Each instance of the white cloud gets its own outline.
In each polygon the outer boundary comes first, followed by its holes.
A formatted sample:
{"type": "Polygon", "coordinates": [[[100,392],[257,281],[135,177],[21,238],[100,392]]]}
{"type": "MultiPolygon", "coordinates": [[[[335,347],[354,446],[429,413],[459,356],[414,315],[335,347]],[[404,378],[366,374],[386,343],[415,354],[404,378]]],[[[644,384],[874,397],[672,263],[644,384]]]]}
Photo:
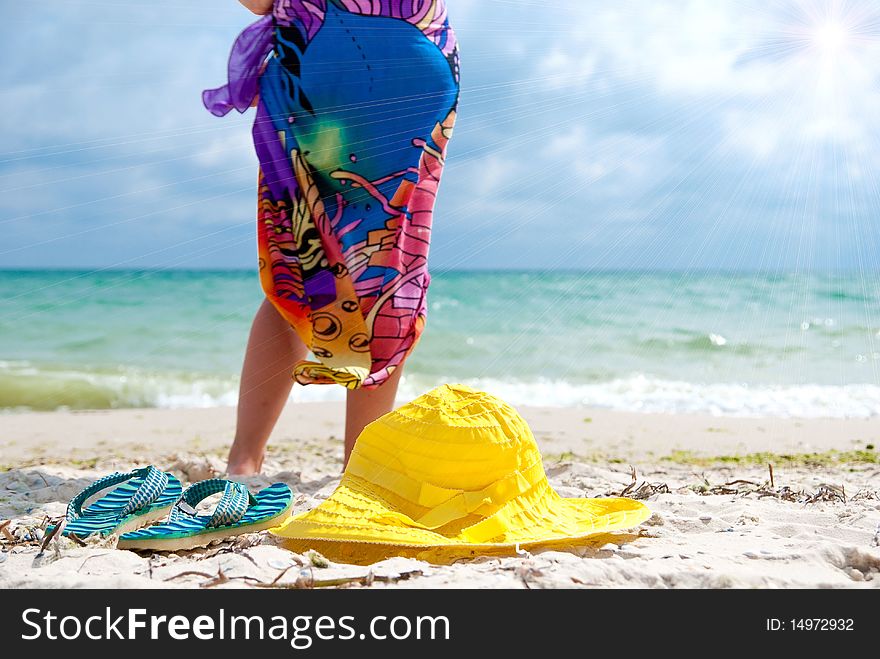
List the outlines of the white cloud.
{"type": "Polygon", "coordinates": [[[205,146],[196,148],[192,154],[192,160],[198,166],[214,168],[241,167],[256,167],[258,161],[255,154],[251,133],[240,125],[236,125],[234,130],[209,138],[205,146]]]}
{"type": "Polygon", "coordinates": [[[880,127],[880,35],[873,26],[880,15],[867,0],[850,3],[838,19],[829,18],[824,10],[833,3],[822,0],[767,2],[760,0],[689,0],[672,3],[632,1],[612,4],[588,2],[568,5],[556,17],[574,27],[555,40],[553,48],[533,66],[536,73],[575,86],[578,76],[564,78],[572,69],[572,62],[589,62],[589,73],[579,81],[593,89],[638,84],[674,102],[710,112],[719,110],[722,122],[742,148],[761,160],[797,148],[804,140],[832,140],[853,146],[880,127]],[[832,52],[812,31],[834,19],[842,23],[840,41],[832,52]]]}
{"type": "Polygon", "coordinates": [[[540,76],[543,87],[550,90],[561,90],[578,84],[589,79],[596,71],[596,58],[585,51],[568,52],[557,45],[545,55],[539,58],[535,72],[540,76]]]}
{"type": "Polygon", "coordinates": [[[642,78],[647,83],[669,92],[704,92],[721,88],[730,89],[731,85],[753,87],[756,81],[751,76],[742,76],[736,65],[744,46],[738,36],[744,31],[745,14],[732,3],[724,0],[689,0],[675,3],[637,2],[600,3],[588,2],[567,4],[564,11],[556,14],[556,19],[570,26],[555,39],[554,47],[539,63],[537,68],[562,74],[573,61],[598,60],[597,73],[615,77],[642,78]]]}
{"type": "MultiPolygon", "coordinates": [[[[830,4],[831,0],[616,0],[568,0],[552,3],[451,0],[450,16],[462,42],[462,105],[438,204],[435,253],[462,266],[461,255],[479,249],[476,260],[501,265],[528,249],[529,266],[548,262],[579,240],[596,248],[578,255],[580,265],[609,245],[636,261],[641,249],[655,249],[658,230],[673,257],[717,207],[734,228],[790,203],[798,166],[823,164],[821,186],[852,185],[856,203],[875,211],[880,129],[880,52],[866,43],[846,47],[823,75],[815,49],[779,57],[780,8],[830,4]],[[846,161],[833,170],[826,146],[833,141],[846,161]]],[[[179,241],[240,224],[242,232],[223,254],[240,254],[235,263],[252,263],[256,165],[250,131],[254,113],[214,118],[201,106],[200,90],[222,84],[231,43],[253,16],[233,2],[206,13],[200,1],[180,6],[142,4],[103,6],[7,3],[0,11],[0,27],[9,37],[0,43],[0,94],[5,101],[1,154],[27,149],[50,156],[0,163],[0,190],[39,181],[41,186],[0,196],[0,218],[70,207],[67,211],[41,215],[38,222],[0,224],[0,244],[17,245],[97,227],[79,238],[28,250],[28,259],[56,263],[92,263],[147,255],[160,265],[180,252],[179,241]],[[103,226],[147,213],[146,219],[103,226]]],[[[816,216],[830,196],[817,188],[816,216]]],[[[846,6],[873,7],[869,0],[852,0],[846,6]]]]}
{"type": "Polygon", "coordinates": [[[665,159],[665,142],[664,138],[627,133],[598,134],[589,132],[584,125],[576,125],[570,130],[551,137],[537,153],[545,167],[554,169],[564,176],[570,176],[574,182],[583,185],[591,185],[603,179],[603,191],[609,195],[623,194],[631,195],[648,185],[659,182],[663,178],[659,173],[665,169],[659,166],[665,159]]]}

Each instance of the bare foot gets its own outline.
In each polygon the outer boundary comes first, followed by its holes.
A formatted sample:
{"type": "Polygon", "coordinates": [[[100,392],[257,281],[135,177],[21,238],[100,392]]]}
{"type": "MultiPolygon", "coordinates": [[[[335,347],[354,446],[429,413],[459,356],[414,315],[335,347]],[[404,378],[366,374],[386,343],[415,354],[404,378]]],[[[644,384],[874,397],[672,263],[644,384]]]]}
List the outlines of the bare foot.
{"type": "Polygon", "coordinates": [[[258,475],[262,467],[262,456],[259,460],[246,456],[236,456],[235,446],[230,453],[226,470],[227,475],[231,477],[248,477],[258,475]]]}

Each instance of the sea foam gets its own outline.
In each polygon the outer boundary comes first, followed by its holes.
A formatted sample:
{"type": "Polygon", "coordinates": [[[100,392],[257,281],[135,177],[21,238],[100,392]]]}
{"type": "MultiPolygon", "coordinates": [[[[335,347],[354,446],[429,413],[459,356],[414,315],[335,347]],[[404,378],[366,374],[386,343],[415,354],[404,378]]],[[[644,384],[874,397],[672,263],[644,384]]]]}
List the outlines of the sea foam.
{"type": "MultiPolygon", "coordinates": [[[[866,418],[880,415],[880,385],[858,384],[838,386],[810,384],[786,386],[769,386],[728,383],[705,384],[666,380],[638,374],[629,377],[594,383],[574,383],[545,379],[529,382],[522,382],[487,379],[464,380],[465,384],[490,392],[513,404],[558,407],[580,406],[649,413],[700,413],[723,416],[821,418],[866,418]]],[[[406,382],[402,393],[409,395],[416,393],[406,382]]]]}
{"type": "MultiPolygon", "coordinates": [[[[563,407],[578,406],[647,413],[701,413],[722,416],[821,418],[867,418],[880,415],[880,386],[871,384],[829,385],[812,384],[777,386],[736,383],[698,383],[662,379],[642,374],[589,383],[537,378],[530,381],[519,381],[515,379],[431,377],[416,374],[403,377],[398,398],[403,403],[439,384],[458,381],[491,393],[515,405],[563,407]]],[[[99,409],[156,407],[161,408],[203,408],[235,405],[238,397],[238,378],[218,375],[146,371],[141,369],[109,370],[78,370],[70,368],[41,368],[26,362],[0,363],[0,409],[99,409]]],[[[292,402],[343,401],[346,390],[335,386],[297,386],[291,393],[292,402]]]]}

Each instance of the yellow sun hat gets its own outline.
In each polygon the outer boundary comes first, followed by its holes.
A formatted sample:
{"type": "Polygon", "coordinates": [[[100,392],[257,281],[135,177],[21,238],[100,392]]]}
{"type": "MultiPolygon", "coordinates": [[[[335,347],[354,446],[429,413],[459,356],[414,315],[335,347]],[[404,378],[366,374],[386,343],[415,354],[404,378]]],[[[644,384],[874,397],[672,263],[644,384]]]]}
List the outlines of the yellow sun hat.
{"type": "Polygon", "coordinates": [[[270,532],[285,539],[326,543],[367,543],[405,547],[438,548],[450,547],[491,548],[537,545],[582,538],[637,526],[652,514],[644,504],[628,498],[571,499],[558,496],[547,480],[538,446],[526,421],[511,406],[496,397],[461,384],[442,385],[369,424],[359,437],[339,485],[330,497],[310,511],[291,517],[270,532]]]}

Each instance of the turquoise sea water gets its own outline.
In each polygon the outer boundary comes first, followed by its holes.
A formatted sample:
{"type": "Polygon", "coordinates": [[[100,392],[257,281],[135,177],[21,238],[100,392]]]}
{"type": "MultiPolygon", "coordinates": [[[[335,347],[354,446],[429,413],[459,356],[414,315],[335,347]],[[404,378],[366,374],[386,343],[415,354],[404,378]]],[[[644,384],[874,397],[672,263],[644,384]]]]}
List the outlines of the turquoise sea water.
{"type": "MultiPolygon", "coordinates": [[[[558,272],[436,272],[429,293],[429,317],[425,336],[407,366],[401,397],[410,398],[441,382],[462,381],[480,386],[517,404],[590,405],[632,410],[778,416],[870,416],[880,413],[880,292],[877,275],[807,275],[646,273],[632,272],[584,273],[558,272]]],[[[178,407],[234,404],[239,370],[250,321],[262,298],[256,273],[243,271],[0,272],[0,408],[47,410],[61,408],[178,407]]],[[[295,400],[341,399],[344,393],[338,386],[295,387],[295,400]]]]}

